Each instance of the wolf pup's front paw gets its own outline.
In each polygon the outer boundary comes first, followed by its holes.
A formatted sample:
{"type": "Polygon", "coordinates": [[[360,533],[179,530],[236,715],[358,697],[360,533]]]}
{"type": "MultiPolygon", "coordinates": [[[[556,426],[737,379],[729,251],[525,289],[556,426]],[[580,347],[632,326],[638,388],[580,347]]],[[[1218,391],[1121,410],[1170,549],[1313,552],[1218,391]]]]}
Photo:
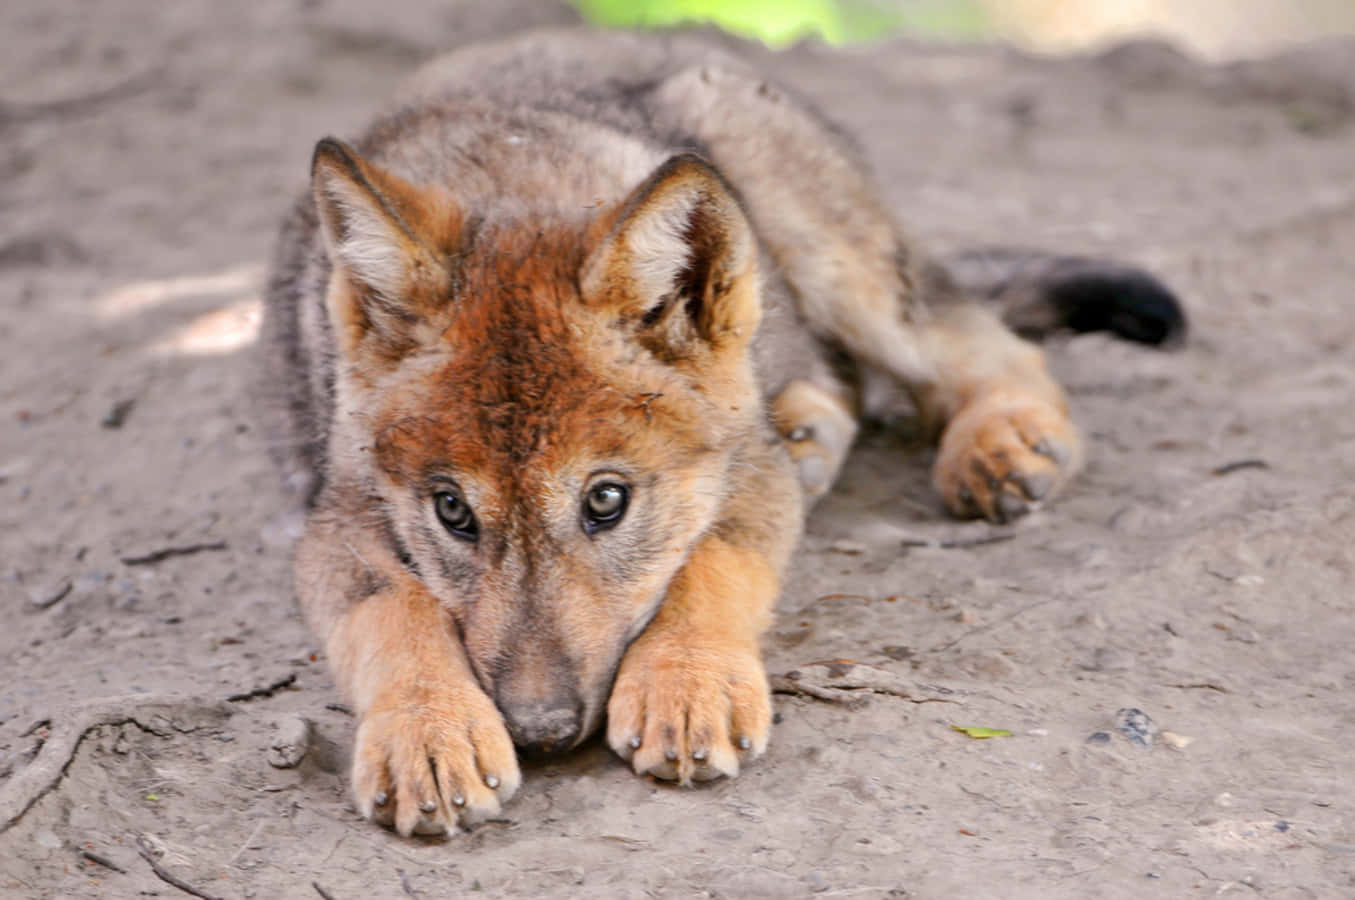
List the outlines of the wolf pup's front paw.
{"type": "Polygon", "coordinates": [[[519,787],[520,775],[514,747],[500,715],[489,698],[476,688],[422,688],[395,689],[379,697],[361,720],[356,736],[353,766],[353,783],[358,809],[367,818],[397,830],[402,835],[443,833],[494,815],[519,787]]]}
{"type": "Polygon", "coordinates": [[[771,722],[770,690],[757,647],[702,645],[698,637],[687,640],[670,633],[645,634],[626,652],[608,704],[608,741],[613,750],[632,764],[636,773],[684,783],[738,775],[741,763],[760,756],[766,748],[771,722]]]}
{"type": "Polygon", "coordinates": [[[1015,520],[1054,495],[1081,464],[1081,443],[1076,429],[1063,409],[1038,396],[1010,388],[981,394],[961,409],[945,429],[932,475],[935,485],[952,514],[966,518],[980,516],[999,524],[1015,520]]]}

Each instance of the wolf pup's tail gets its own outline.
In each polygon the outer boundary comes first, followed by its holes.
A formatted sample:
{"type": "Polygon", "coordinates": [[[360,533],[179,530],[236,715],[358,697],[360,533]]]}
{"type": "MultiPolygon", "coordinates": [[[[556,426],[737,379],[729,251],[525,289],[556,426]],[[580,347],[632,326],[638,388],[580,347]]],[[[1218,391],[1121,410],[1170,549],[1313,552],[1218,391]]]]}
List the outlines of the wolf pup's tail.
{"type": "Polygon", "coordinates": [[[1093,258],[1047,254],[1016,249],[990,248],[964,251],[943,257],[940,261],[953,285],[967,296],[998,304],[1003,321],[1016,332],[1034,339],[1063,328],[1080,332],[1107,331],[1125,339],[1165,348],[1183,344],[1189,327],[1180,301],[1161,281],[1140,268],[1093,258]]]}

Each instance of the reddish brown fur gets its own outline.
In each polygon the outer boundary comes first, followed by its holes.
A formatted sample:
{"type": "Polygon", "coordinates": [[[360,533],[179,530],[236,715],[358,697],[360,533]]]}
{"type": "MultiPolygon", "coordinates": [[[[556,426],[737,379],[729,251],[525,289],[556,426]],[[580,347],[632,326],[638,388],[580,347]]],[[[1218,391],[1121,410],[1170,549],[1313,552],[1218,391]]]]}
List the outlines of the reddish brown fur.
{"type": "Polygon", "coordinates": [[[359,719],[352,781],[361,812],[402,832],[442,830],[496,812],[521,781],[514,746],[558,750],[578,743],[607,719],[608,743],[638,771],[685,782],[734,774],[767,746],[771,700],[759,650],[807,501],[827,491],[856,434],[857,380],[836,363],[841,351],[901,381],[940,436],[935,482],[951,510],[1005,521],[1052,494],[1076,466],[1078,437],[1039,350],[1008,332],[993,315],[961,301],[891,220],[855,151],[821,117],[737,62],[687,40],[571,33],[469,50],[433,64],[406,95],[403,111],[375,125],[354,148],[329,138],[316,147],[310,197],[289,222],[268,302],[273,368],[291,433],[285,451],[316,495],[295,565],[298,599],[359,719]],[[588,512],[597,486],[624,498],[618,518],[601,525],[588,512]],[[447,506],[473,517],[448,521],[447,506]]]}

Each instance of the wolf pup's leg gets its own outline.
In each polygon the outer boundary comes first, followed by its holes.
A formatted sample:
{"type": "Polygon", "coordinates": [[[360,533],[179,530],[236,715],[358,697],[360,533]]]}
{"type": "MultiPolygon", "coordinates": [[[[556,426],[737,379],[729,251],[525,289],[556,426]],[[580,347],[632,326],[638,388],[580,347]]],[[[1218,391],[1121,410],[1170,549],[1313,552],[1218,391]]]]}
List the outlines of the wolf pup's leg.
{"type": "Polygon", "coordinates": [[[323,496],[296,553],[297,598],[315,634],[322,638],[338,685],[352,704],[358,723],[353,759],[352,784],[359,813],[404,834],[437,834],[495,814],[516,790],[521,780],[513,744],[495,705],[478,685],[451,621],[438,602],[380,541],[352,523],[359,517],[328,511],[323,496]]]}
{"type": "Polygon", "coordinates": [[[688,511],[670,528],[689,527],[694,515],[706,518],[687,540],[672,542],[655,566],[673,559],[674,570],[654,617],[624,651],[608,701],[608,742],[638,773],[687,782],[737,774],[742,763],[764,751],[771,722],[769,687],[758,646],[779,591],[779,580],[800,529],[801,494],[789,455],[768,424],[748,350],[761,316],[757,246],[741,208],[717,173],[694,155],[670,159],[633,193],[622,216],[585,264],[581,280],[584,295],[596,309],[640,326],[635,340],[660,357],[672,360],[673,374],[696,388],[694,395],[721,399],[704,407],[702,428],[717,451],[672,502],[688,511]]]}
{"type": "MultiPolygon", "coordinates": [[[[1079,442],[1059,387],[1047,376],[1039,349],[1020,340],[980,309],[929,311],[928,266],[897,228],[855,147],[802,101],[737,64],[716,61],[675,74],[654,93],[656,116],[700,137],[719,165],[739,188],[756,227],[794,292],[800,312],[814,332],[848,351],[856,360],[892,374],[918,398],[942,437],[935,481],[949,510],[1003,521],[1057,489],[1077,464],[1079,442]]],[[[787,414],[787,409],[827,406],[810,400],[813,394],[798,389],[777,401],[780,422],[795,423],[804,415],[787,414]]],[[[835,456],[807,444],[800,453],[798,458],[835,456]]]]}
{"type": "Polygon", "coordinates": [[[779,587],[777,575],[761,554],[712,535],[702,540],[672,585],[657,616],[624,656],[608,705],[608,742],[615,752],[632,763],[636,772],[685,783],[739,774],[741,760],[758,757],[766,748],[771,722],[770,695],[759,648],[759,635],[766,629],[779,587]]]}
{"type": "Polygon", "coordinates": [[[772,401],[772,410],[775,423],[797,468],[802,488],[811,501],[825,494],[833,484],[856,436],[858,424],[845,390],[834,390],[811,381],[798,379],[788,383],[772,401]]]}
{"type": "Polygon", "coordinates": [[[780,586],[780,577],[799,532],[801,496],[782,447],[758,437],[739,466],[742,474],[721,519],[693,549],[684,567],[673,580],[656,618],[628,649],[622,661],[608,705],[608,743],[640,773],[686,783],[739,774],[740,766],[765,752],[771,724],[770,692],[758,641],[769,624],[780,586]]]}
{"type": "Polygon", "coordinates": [[[1013,520],[1056,493],[1082,464],[1082,441],[1070,418],[1064,392],[1047,371],[1043,351],[1013,334],[990,312],[970,303],[934,308],[928,321],[919,327],[919,340],[934,363],[934,377],[909,385],[921,417],[939,437],[939,450],[933,469],[933,482],[949,510],[960,517],[982,516],[998,523],[1013,520]]]}
{"type": "MultiPolygon", "coordinates": [[[[956,514],[1006,522],[1052,496],[1079,467],[1082,444],[1070,419],[1064,393],[1047,371],[1041,350],[1010,332],[993,312],[965,300],[967,283],[957,283],[923,257],[897,228],[857,149],[808,104],[737,63],[714,59],[671,76],[653,94],[656,119],[700,137],[719,167],[737,184],[761,237],[795,293],[799,310],[816,333],[861,362],[891,374],[909,389],[941,445],[933,479],[947,507],[956,514]]],[[[1060,324],[1078,326],[1078,316],[1097,311],[1084,327],[1108,327],[1123,335],[1146,340],[1180,331],[1184,325],[1174,298],[1144,272],[1125,266],[1082,260],[1079,264],[1043,267],[997,300],[1024,324],[1033,321],[1028,295],[1038,297],[1036,313],[1052,307],[1060,324]]]]}

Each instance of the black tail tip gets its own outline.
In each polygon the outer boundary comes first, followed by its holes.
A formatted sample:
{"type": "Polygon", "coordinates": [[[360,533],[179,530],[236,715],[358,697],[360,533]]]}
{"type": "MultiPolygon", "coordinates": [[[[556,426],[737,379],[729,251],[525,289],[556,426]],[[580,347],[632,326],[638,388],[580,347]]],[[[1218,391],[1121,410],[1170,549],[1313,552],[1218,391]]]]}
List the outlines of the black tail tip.
{"type": "Polygon", "coordinates": [[[1066,327],[1080,332],[1107,331],[1121,338],[1170,350],[1184,344],[1189,330],[1187,318],[1181,303],[1174,293],[1153,275],[1137,268],[1079,260],[1070,260],[1051,273],[1045,286],[1046,299],[1066,327]]]}

